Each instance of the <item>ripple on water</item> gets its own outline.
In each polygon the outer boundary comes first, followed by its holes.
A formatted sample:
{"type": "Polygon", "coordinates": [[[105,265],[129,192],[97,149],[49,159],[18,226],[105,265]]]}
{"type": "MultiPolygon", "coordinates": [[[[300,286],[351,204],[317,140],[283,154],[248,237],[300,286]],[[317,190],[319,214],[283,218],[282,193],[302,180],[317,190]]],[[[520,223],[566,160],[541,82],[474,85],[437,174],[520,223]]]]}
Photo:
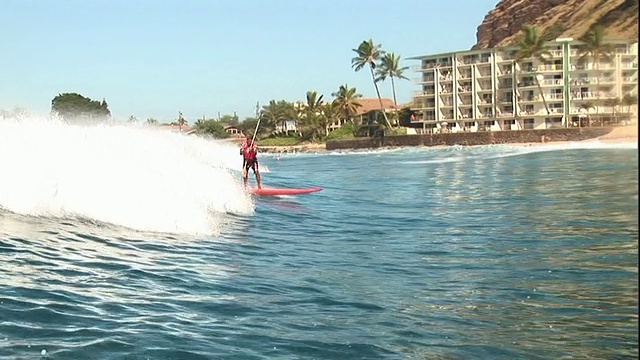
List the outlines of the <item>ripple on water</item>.
{"type": "Polygon", "coordinates": [[[144,232],[88,221],[26,217],[0,211],[0,358],[40,358],[44,348],[48,358],[251,359],[292,358],[343,359],[509,359],[638,358],[638,257],[637,152],[623,149],[568,149],[522,150],[502,146],[495,147],[407,150],[373,153],[287,156],[283,161],[264,160],[272,171],[264,178],[274,185],[307,183],[326,187],[322,192],[300,197],[257,199],[255,214],[231,216],[219,235],[193,236],[144,232]]]}

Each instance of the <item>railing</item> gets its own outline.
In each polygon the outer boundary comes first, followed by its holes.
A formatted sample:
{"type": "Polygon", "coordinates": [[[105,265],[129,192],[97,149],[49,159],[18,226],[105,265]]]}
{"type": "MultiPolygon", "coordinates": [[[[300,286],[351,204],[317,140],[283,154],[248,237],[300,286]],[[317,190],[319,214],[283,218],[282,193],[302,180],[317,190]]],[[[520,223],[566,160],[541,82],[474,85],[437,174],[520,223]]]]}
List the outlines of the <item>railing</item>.
{"type": "Polygon", "coordinates": [[[424,96],[435,95],[435,91],[431,90],[433,91],[414,91],[413,94],[415,96],[424,96]]]}
{"type": "Polygon", "coordinates": [[[573,91],[571,97],[572,100],[577,99],[592,99],[611,98],[615,98],[616,94],[608,92],[597,91],[581,92],[573,91]]]}
{"type": "Polygon", "coordinates": [[[428,79],[420,78],[413,78],[412,81],[412,83],[417,84],[421,84],[430,83],[434,82],[433,78],[426,78],[428,79]]]}
{"type": "Polygon", "coordinates": [[[558,64],[554,64],[550,65],[540,65],[537,67],[537,71],[556,71],[563,70],[563,66],[558,64]]]}
{"type": "Polygon", "coordinates": [[[564,80],[562,79],[545,79],[540,82],[540,85],[562,85],[564,84],[564,80]]]}
{"type": "Polygon", "coordinates": [[[420,65],[416,65],[411,67],[411,70],[416,71],[428,71],[432,70],[436,68],[440,68],[451,67],[453,63],[449,62],[445,62],[441,63],[424,63],[420,65]]]}
{"type": "Polygon", "coordinates": [[[615,82],[615,78],[611,77],[596,77],[592,78],[583,78],[575,79],[571,80],[571,85],[574,86],[578,86],[592,84],[613,83],[615,82]]]}
{"type": "Polygon", "coordinates": [[[551,93],[549,94],[545,94],[545,99],[556,100],[560,100],[564,99],[564,98],[563,94],[555,93],[551,93]]]}
{"type": "Polygon", "coordinates": [[[435,105],[433,104],[417,104],[419,105],[414,108],[425,111],[423,110],[435,110],[435,105]]]}
{"type": "Polygon", "coordinates": [[[601,70],[612,69],[615,67],[611,64],[607,63],[596,63],[598,64],[591,63],[587,63],[589,64],[585,64],[573,65],[571,66],[571,70],[601,70]]]}

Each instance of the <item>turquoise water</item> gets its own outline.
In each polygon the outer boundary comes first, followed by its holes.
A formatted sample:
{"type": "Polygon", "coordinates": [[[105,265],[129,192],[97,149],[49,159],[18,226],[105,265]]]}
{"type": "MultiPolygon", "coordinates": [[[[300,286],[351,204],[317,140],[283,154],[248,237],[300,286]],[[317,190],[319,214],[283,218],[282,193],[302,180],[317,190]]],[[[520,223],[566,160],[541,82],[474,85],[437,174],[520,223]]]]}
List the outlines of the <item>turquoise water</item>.
{"type": "MultiPolygon", "coordinates": [[[[57,163],[48,168],[17,173],[6,157],[1,187],[14,186],[0,193],[0,354],[1,359],[455,359],[629,359],[638,357],[638,145],[568,144],[521,148],[502,146],[431,149],[412,148],[377,152],[285,155],[280,161],[273,155],[262,155],[264,184],[271,186],[324,186],[324,191],[299,197],[243,198],[236,168],[239,164],[235,149],[227,145],[215,149],[196,140],[171,138],[168,148],[179,155],[174,163],[167,152],[161,176],[155,173],[147,150],[157,143],[145,134],[137,152],[128,148],[112,162],[99,150],[111,145],[88,140],[82,152],[103,161],[76,171],[57,163]],[[208,202],[209,232],[202,225],[198,193],[208,202]],[[84,191],[76,182],[79,178],[99,187],[84,191]],[[218,170],[205,170],[204,163],[218,159],[218,170]],[[200,175],[208,173],[210,186],[203,190],[200,175]],[[162,201],[154,201],[145,193],[150,187],[162,201]],[[110,195],[87,200],[96,190],[110,195]]],[[[113,137],[126,144],[126,135],[100,132],[95,139],[113,137]]],[[[12,156],[37,161],[38,157],[15,151],[12,156]]],[[[78,137],[69,129],[58,129],[60,137],[78,137]]]]}

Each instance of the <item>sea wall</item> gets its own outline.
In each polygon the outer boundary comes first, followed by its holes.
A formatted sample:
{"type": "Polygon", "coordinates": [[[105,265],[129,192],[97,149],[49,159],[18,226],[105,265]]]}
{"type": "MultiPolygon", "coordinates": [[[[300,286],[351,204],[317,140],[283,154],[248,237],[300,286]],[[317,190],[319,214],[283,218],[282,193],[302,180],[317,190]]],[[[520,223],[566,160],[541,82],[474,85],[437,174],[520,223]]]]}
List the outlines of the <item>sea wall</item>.
{"type": "Polygon", "coordinates": [[[381,138],[362,138],[346,140],[331,140],[326,142],[326,150],[352,149],[375,148],[385,146],[438,146],[465,145],[469,146],[476,145],[519,143],[530,143],[554,141],[579,141],[596,138],[607,134],[612,131],[614,127],[599,127],[595,128],[568,128],[550,129],[483,132],[468,132],[416,135],[394,135],[381,138]]]}

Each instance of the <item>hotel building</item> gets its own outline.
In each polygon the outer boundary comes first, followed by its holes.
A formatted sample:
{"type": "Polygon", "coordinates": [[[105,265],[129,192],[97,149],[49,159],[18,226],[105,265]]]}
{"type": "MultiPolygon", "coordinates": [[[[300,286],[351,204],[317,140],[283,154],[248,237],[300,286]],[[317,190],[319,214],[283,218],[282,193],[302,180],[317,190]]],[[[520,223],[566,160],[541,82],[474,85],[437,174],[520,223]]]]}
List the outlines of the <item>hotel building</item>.
{"type": "Polygon", "coordinates": [[[582,55],[581,42],[568,38],[548,42],[548,50],[551,55],[543,62],[536,58],[525,59],[514,65],[517,48],[509,47],[473,50],[414,57],[409,59],[420,61],[420,66],[412,68],[421,75],[414,82],[420,86],[420,90],[414,93],[412,110],[416,112],[411,123],[422,124],[422,132],[495,131],[505,130],[538,129],[584,125],[586,119],[610,117],[615,113],[624,114],[627,119],[630,113],[637,113],[637,105],[617,105],[611,100],[622,99],[625,95],[638,96],[638,43],[634,41],[608,41],[614,47],[614,53],[610,62],[595,62],[591,56],[579,61],[582,55]]]}

